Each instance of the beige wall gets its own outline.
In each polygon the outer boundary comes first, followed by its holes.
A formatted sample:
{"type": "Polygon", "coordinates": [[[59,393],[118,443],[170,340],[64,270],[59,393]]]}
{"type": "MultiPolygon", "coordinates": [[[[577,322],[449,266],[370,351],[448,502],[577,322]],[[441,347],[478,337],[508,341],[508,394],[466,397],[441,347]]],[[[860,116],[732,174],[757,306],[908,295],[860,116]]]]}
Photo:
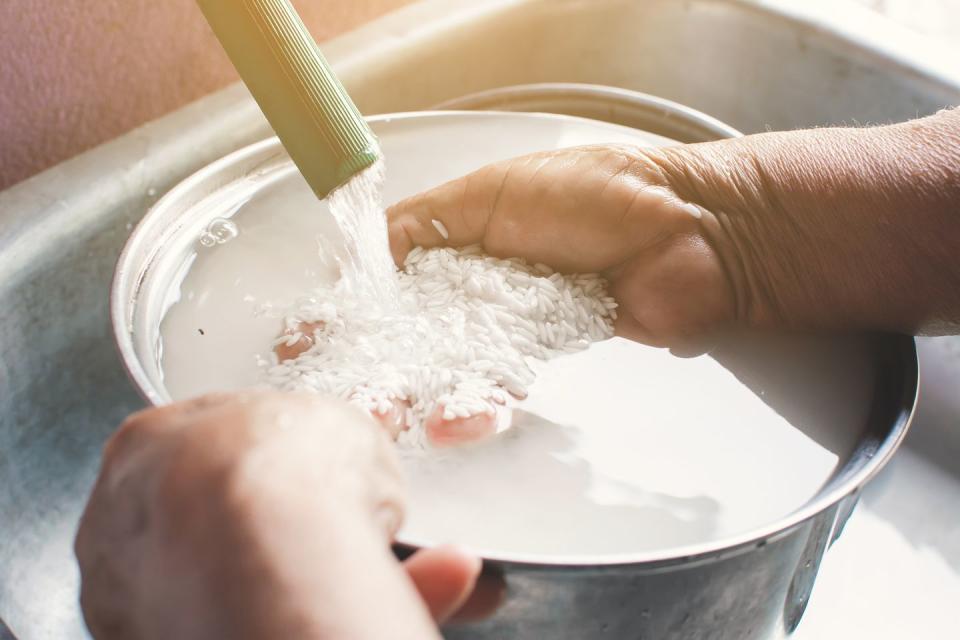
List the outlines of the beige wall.
{"type": "MultiPolygon", "coordinates": [[[[237,78],[193,0],[0,0],[0,189],[212,91],[237,78]]],[[[412,0],[294,0],[317,40],[329,38],[412,0]]]]}

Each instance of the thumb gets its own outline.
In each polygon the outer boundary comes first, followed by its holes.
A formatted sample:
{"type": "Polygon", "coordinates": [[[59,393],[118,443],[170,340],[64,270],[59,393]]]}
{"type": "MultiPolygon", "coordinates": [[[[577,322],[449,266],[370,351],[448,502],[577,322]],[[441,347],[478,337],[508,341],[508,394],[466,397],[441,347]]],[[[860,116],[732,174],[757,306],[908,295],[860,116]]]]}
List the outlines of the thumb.
{"type": "Polygon", "coordinates": [[[387,209],[387,213],[390,248],[395,261],[400,266],[409,252],[415,247],[431,248],[443,246],[464,246],[483,242],[487,223],[509,170],[510,161],[493,164],[397,203],[387,209]]]}
{"type": "Polygon", "coordinates": [[[480,559],[452,546],[443,546],[419,551],[404,562],[405,568],[436,623],[441,624],[452,616],[467,601],[473,590],[481,570],[481,563],[480,559]]]}

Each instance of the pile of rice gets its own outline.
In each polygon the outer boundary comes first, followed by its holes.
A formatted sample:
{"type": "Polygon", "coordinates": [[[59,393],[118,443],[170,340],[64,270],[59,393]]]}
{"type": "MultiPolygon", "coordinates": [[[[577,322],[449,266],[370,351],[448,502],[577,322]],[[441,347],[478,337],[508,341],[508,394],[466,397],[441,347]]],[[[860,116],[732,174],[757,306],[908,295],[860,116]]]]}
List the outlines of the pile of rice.
{"type": "Polygon", "coordinates": [[[477,245],[464,248],[413,249],[399,275],[399,305],[386,308],[354,294],[344,279],[299,301],[284,320],[289,334],[278,339],[292,345],[300,339],[303,323],[315,323],[314,345],[296,358],[276,364],[266,371],[269,385],[285,390],[304,390],[339,396],[373,413],[389,413],[395,399],[409,402],[404,419],[410,430],[405,440],[423,443],[422,424],[440,406],[445,420],[495,412],[495,405],[506,403],[511,395],[522,399],[535,378],[534,363],[586,348],[592,342],[612,337],[617,304],[606,292],[606,282],[599,275],[562,275],[541,264],[529,265],[521,259],[498,259],[484,254],[477,245]]]}

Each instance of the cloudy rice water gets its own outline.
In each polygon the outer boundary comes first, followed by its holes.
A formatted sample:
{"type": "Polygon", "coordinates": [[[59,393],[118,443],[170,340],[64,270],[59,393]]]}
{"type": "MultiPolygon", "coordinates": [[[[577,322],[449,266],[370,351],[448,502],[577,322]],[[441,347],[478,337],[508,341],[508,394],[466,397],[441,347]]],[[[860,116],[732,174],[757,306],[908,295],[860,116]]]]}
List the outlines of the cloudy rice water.
{"type": "MultiPolygon", "coordinates": [[[[399,396],[411,400],[407,435],[398,447],[411,492],[402,538],[417,543],[453,542],[491,553],[515,553],[530,557],[623,554],[709,542],[775,521],[813,496],[846,454],[837,424],[863,424],[872,391],[870,350],[854,340],[780,339],[721,347],[716,355],[682,359],[667,352],[609,336],[615,309],[598,276],[554,274],[547,266],[490,258],[474,246],[414,251],[399,272],[390,260],[381,206],[350,203],[340,210],[336,197],[320,204],[290,165],[278,175],[262,179],[229,210],[230,229],[207,247],[199,241],[170,292],[169,308],[160,327],[164,385],[175,400],[210,391],[265,385],[329,391],[371,410],[399,396]],[[421,441],[421,421],[437,406],[448,417],[489,410],[492,404],[511,426],[477,445],[436,449],[421,441]],[[273,351],[278,337],[291,342],[298,327],[315,334],[313,347],[291,362],[279,363],[273,351]],[[377,249],[349,255],[344,236],[376,239],[377,249]],[[343,229],[365,207],[377,216],[343,229]],[[381,273],[377,278],[344,278],[344,274],[381,273]]],[[[442,143],[450,133],[425,127],[408,136],[380,135],[386,158],[402,158],[386,191],[391,200],[408,195],[406,181],[448,179],[437,166],[416,165],[415,150],[442,143]]],[[[465,145],[479,150],[495,132],[474,121],[456,133],[465,145]]],[[[443,168],[462,173],[467,166],[443,168]]]]}

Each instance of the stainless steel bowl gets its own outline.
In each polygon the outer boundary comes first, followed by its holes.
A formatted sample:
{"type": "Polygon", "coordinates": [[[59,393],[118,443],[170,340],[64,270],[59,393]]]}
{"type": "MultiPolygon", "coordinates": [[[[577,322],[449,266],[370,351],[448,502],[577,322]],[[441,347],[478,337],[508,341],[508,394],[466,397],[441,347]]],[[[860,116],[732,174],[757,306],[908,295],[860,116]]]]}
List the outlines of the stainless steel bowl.
{"type": "MultiPolygon", "coordinates": [[[[486,573],[506,582],[507,597],[495,616],[486,621],[447,628],[448,638],[623,638],[765,640],[792,632],[801,618],[824,551],[840,532],[862,487],[891,456],[904,436],[912,414],[917,388],[917,366],[913,340],[903,337],[804,338],[819,359],[813,368],[810,360],[771,341],[743,335],[723,347],[716,358],[744,381],[782,377],[780,389],[766,400],[787,416],[799,404],[817,404],[817,392],[799,382],[802,373],[817,374],[844,367],[845,344],[859,340],[870,359],[866,397],[849,401],[863,404],[864,420],[848,421],[822,416],[810,437],[842,436],[841,465],[817,495],[784,517],[755,529],[704,544],[668,550],[607,557],[567,557],[548,559],[493,552],[484,553],[486,573]]],[[[156,346],[167,293],[205,222],[238,205],[255,206],[256,197],[236,185],[289,183],[289,188],[306,190],[278,142],[274,138],[245,148],[203,169],[170,192],[146,216],[130,238],[117,266],[111,304],[114,327],[123,363],[146,400],[154,404],[167,402],[156,346]]],[[[404,176],[388,186],[387,200],[392,201],[492,160],[536,148],[605,141],[628,141],[636,132],[611,125],[591,124],[589,139],[574,133],[585,121],[562,116],[500,113],[435,112],[374,117],[370,124],[384,139],[389,163],[393,138],[408,140],[398,151],[404,176]],[[436,130],[454,137],[466,128],[474,130],[473,146],[451,143],[447,154],[437,153],[436,130]]],[[[736,133],[688,110],[671,110],[654,132],[695,132],[702,137],[736,133]]],[[[416,541],[402,539],[396,548],[401,555],[413,549],[416,541]]]]}
{"type": "Polygon", "coordinates": [[[704,113],[673,101],[637,91],[600,85],[577,83],[537,83],[496,88],[456,98],[436,105],[435,109],[452,110],[484,110],[551,113],[569,115],[618,124],[653,133],[684,143],[696,143],[741,136],[740,131],[704,113]]]}

